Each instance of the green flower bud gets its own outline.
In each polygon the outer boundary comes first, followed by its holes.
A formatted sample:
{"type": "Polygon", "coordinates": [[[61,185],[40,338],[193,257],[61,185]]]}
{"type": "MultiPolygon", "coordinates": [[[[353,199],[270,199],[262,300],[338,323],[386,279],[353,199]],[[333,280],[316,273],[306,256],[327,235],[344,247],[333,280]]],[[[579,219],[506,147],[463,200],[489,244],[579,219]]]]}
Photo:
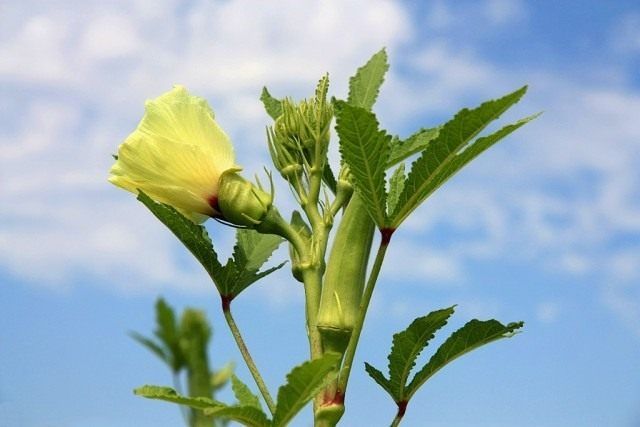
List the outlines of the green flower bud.
{"type": "Polygon", "coordinates": [[[233,224],[243,226],[254,227],[262,223],[271,209],[273,199],[272,195],[243,178],[237,174],[237,170],[230,170],[222,174],[219,184],[219,191],[217,203],[223,219],[233,224]]]}

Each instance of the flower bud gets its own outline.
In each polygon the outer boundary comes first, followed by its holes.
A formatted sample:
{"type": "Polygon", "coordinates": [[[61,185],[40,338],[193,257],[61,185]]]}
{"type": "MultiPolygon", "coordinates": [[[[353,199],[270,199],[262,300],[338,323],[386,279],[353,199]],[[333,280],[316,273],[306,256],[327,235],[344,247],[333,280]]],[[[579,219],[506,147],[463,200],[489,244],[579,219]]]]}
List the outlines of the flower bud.
{"type": "Polygon", "coordinates": [[[255,227],[263,222],[271,208],[273,199],[272,195],[239,176],[236,169],[227,171],[222,174],[219,182],[218,207],[222,215],[222,219],[237,225],[251,227],[255,227]]]}

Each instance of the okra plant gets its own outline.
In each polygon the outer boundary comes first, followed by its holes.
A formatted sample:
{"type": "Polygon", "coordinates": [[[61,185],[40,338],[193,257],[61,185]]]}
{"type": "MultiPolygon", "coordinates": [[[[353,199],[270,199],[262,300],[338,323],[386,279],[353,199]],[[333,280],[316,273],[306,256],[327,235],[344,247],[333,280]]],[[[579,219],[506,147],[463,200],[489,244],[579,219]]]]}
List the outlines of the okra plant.
{"type": "MultiPolygon", "coordinates": [[[[383,48],[351,76],[347,99],[329,98],[329,75],[322,76],[312,97],[298,102],[292,99],[273,97],[265,87],[260,98],[273,122],[266,131],[267,146],[276,171],[289,186],[300,208],[285,216],[275,205],[272,176],[268,173],[269,188],[241,177],[230,139],[219,126],[208,103],[179,86],[146,104],[146,111],[136,130],[120,145],[109,179],[112,183],[136,194],[139,200],[166,225],[203,266],[220,294],[221,310],[263,401],[245,385],[234,387],[236,402],[230,404],[214,400],[209,396],[185,396],[168,387],[145,386],[135,390],[137,395],[186,405],[198,411],[249,426],[285,426],[312,400],[315,426],[337,426],[345,410],[349,380],[365,320],[387,249],[402,224],[428,197],[478,155],[537,116],[530,116],[481,136],[484,130],[524,96],[527,86],[473,108],[460,110],[452,119],[439,126],[422,128],[407,138],[397,137],[382,129],[372,109],[388,68],[387,54],[383,48]],[[232,306],[243,290],[285,264],[262,269],[280,243],[288,244],[293,280],[303,283],[310,359],[290,371],[275,398],[265,383],[232,315],[232,306]],[[222,264],[202,223],[208,218],[238,228],[232,257],[222,264]],[[341,157],[340,165],[330,165],[327,155],[333,127],[336,131],[341,157]],[[336,234],[330,247],[331,232],[336,234]]],[[[410,401],[420,387],[449,362],[483,345],[513,335],[523,326],[522,322],[503,324],[495,320],[472,320],[453,333],[411,378],[418,356],[455,311],[450,306],[414,320],[407,329],[394,335],[388,359],[388,375],[365,363],[366,372],[391,396],[398,408],[391,425],[399,425],[410,401]]]]}

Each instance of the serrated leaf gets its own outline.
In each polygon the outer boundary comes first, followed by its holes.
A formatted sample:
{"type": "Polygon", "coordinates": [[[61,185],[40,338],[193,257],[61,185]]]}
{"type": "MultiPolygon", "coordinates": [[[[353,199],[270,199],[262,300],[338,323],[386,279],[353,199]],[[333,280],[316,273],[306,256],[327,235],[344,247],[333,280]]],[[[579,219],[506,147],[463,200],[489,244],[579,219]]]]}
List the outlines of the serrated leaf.
{"type": "Polygon", "coordinates": [[[173,233],[196,258],[205,269],[217,286],[219,286],[218,280],[223,273],[222,267],[214,250],[205,228],[196,224],[181,214],[171,206],[153,201],[152,199],[143,192],[139,190],[138,199],[166,226],[170,229],[173,233]]]}
{"type": "Polygon", "coordinates": [[[320,358],[305,362],[292,370],[287,376],[287,383],[279,388],[276,407],[273,422],[273,427],[279,427],[287,425],[294,417],[315,395],[318,391],[334,378],[336,374],[335,369],[340,359],[340,355],[333,353],[327,353],[320,358]]]}
{"type": "Polygon", "coordinates": [[[263,87],[260,99],[263,103],[266,111],[273,120],[275,120],[282,115],[282,101],[276,98],[271,95],[266,87],[263,87]]]}
{"type": "Polygon", "coordinates": [[[429,361],[414,377],[406,390],[406,399],[410,399],[417,390],[421,386],[437,372],[449,363],[461,356],[479,347],[497,340],[513,336],[516,330],[521,328],[524,324],[523,322],[516,322],[510,323],[506,326],[495,320],[481,321],[475,319],[470,321],[461,328],[455,332],[443,343],[429,361]]]}
{"type": "Polygon", "coordinates": [[[349,79],[349,88],[348,103],[353,106],[364,108],[366,110],[370,110],[375,102],[379,92],[380,87],[384,81],[384,77],[389,67],[386,51],[382,49],[371,57],[367,63],[358,69],[355,75],[349,79]]]}
{"type": "Polygon", "coordinates": [[[238,401],[238,406],[248,406],[256,408],[262,411],[262,407],[259,399],[250,389],[247,385],[240,380],[236,375],[232,375],[231,378],[232,388],[234,395],[238,401]]]}
{"type": "Polygon", "coordinates": [[[439,187],[472,160],[505,137],[517,129],[539,116],[541,114],[536,114],[522,119],[515,123],[505,126],[491,135],[479,138],[473,143],[461,152],[457,154],[447,167],[442,170],[433,180],[435,188],[439,187]]]}
{"type": "Polygon", "coordinates": [[[195,409],[199,409],[203,410],[208,408],[212,409],[226,406],[221,402],[205,397],[188,397],[178,394],[173,388],[166,387],[146,385],[134,390],[134,394],[146,398],[165,401],[188,406],[195,409]]]}
{"type": "Polygon", "coordinates": [[[389,181],[389,191],[387,199],[387,212],[392,213],[395,209],[400,195],[404,187],[405,177],[405,167],[404,163],[401,163],[394,172],[391,177],[389,181]]]}
{"type": "Polygon", "coordinates": [[[424,128],[415,133],[403,141],[398,139],[393,138],[391,145],[391,150],[387,167],[390,168],[413,155],[425,150],[431,142],[433,140],[439,135],[440,127],[436,128],[424,128]]]}
{"type": "Polygon", "coordinates": [[[284,266],[285,262],[279,265],[260,272],[258,271],[266,261],[270,258],[272,254],[283,241],[281,237],[274,235],[262,234],[250,229],[239,229],[236,233],[236,243],[234,247],[233,258],[228,261],[224,268],[225,273],[223,281],[224,295],[235,296],[239,295],[242,291],[255,282],[260,279],[284,266]]]}
{"type": "Polygon", "coordinates": [[[449,308],[438,310],[430,313],[426,316],[415,319],[407,329],[394,335],[392,347],[391,351],[388,357],[389,363],[389,382],[392,395],[396,402],[404,400],[404,392],[407,381],[412,369],[415,365],[416,359],[434,336],[436,331],[444,326],[454,311],[454,306],[449,308]]]}
{"type": "Polygon", "coordinates": [[[217,418],[224,418],[235,421],[247,427],[270,427],[272,424],[266,415],[261,410],[251,406],[225,406],[217,408],[210,408],[204,410],[205,415],[214,416],[217,418]]]}
{"type": "Polygon", "coordinates": [[[342,101],[336,101],[336,116],[337,120],[336,129],[340,139],[340,150],[343,159],[349,166],[356,188],[373,220],[379,228],[386,227],[386,205],[385,172],[390,150],[389,146],[391,137],[384,131],[378,129],[378,122],[374,114],[360,107],[354,107],[342,101]]]}
{"type": "Polygon", "coordinates": [[[271,234],[262,234],[250,229],[238,229],[236,237],[237,241],[234,250],[234,258],[238,264],[242,265],[247,271],[258,271],[266,261],[270,258],[273,253],[284,240],[279,236],[271,234]]]}
{"type": "Polygon", "coordinates": [[[365,370],[373,380],[377,383],[386,391],[391,395],[395,401],[394,391],[393,393],[389,380],[385,377],[383,373],[371,365],[365,362],[365,370]]]}
{"type": "Polygon", "coordinates": [[[429,142],[427,148],[423,150],[422,155],[414,162],[406,180],[404,188],[390,222],[392,228],[397,228],[434,190],[462,167],[451,167],[451,163],[457,158],[457,154],[487,126],[521,98],[526,91],[526,86],[499,99],[486,102],[474,109],[464,109],[457,113],[454,118],[445,124],[441,129],[437,137],[429,142]]]}

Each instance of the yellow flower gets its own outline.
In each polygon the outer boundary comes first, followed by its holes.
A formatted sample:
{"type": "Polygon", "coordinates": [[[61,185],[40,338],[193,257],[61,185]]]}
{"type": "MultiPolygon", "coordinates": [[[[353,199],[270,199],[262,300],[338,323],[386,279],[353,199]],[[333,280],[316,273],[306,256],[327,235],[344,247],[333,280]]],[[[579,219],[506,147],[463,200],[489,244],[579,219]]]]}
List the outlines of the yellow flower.
{"type": "Polygon", "coordinates": [[[146,102],[144,116],[136,129],[119,147],[116,161],[110,171],[109,182],[136,194],[141,190],[154,200],[171,205],[193,221],[199,223],[213,216],[219,216],[218,199],[219,180],[223,173],[231,169],[240,170],[235,164],[233,147],[229,138],[214,119],[214,114],[205,99],[190,95],[183,86],[175,86],[172,90],[155,99],[146,102]]]}

